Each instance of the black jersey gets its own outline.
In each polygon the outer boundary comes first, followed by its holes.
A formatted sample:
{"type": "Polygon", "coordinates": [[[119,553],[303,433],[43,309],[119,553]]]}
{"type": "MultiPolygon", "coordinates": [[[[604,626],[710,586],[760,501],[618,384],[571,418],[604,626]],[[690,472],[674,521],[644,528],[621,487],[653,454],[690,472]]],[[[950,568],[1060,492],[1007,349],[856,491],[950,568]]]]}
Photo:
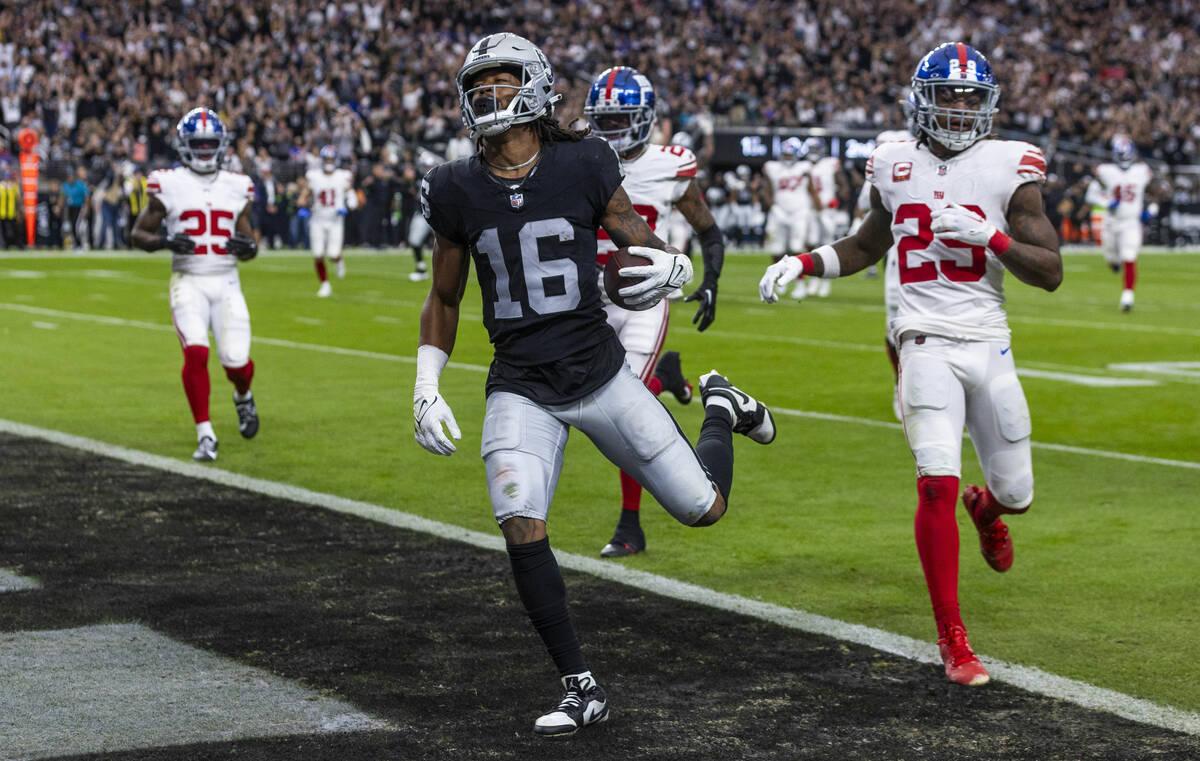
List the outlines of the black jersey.
{"type": "Polygon", "coordinates": [[[504,180],[490,173],[478,155],[434,167],[421,183],[422,210],[434,231],[471,251],[483,300],[483,318],[495,351],[486,391],[504,390],[519,393],[545,405],[573,402],[608,382],[619,368],[625,354],[603,311],[596,274],[596,234],[606,206],[623,179],[619,159],[606,141],[594,137],[577,142],[551,142],[542,146],[543,155],[532,172],[519,180],[504,180]]]}

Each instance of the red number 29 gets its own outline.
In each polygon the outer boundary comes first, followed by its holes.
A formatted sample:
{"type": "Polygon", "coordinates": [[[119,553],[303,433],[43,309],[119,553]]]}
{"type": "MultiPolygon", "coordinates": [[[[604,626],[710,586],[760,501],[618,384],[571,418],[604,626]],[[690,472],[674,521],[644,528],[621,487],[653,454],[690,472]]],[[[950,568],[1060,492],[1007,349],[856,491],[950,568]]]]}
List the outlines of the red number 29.
{"type": "MultiPolygon", "coordinates": [[[[965,248],[971,250],[972,262],[970,266],[962,266],[952,259],[928,260],[916,266],[909,266],[907,257],[909,253],[926,249],[935,240],[931,227],[931,211],[927,205],[920,203],[902,204],[895,212],[894,225],[912,219],[918,222],[918,235],[903,236],[897,243],[899,273],[901,284],[929,281],[937,279],[939,267],[948,280],[955,282],[976,282],[986,274],[986,249],[982,247],[944,238],[938,239],[946,246],[952,248],[965,248]]],[[[968,209],[984,217],[983,209],[975,205],[963,205],[968,209]]]]}
{"type": "MultiPolygon", "coordinates": [[[[192,210],[182,211],[179,217],[181,223],[193,222],[194,226],[183,230],[184,234],[196,238],[209,234],[213,237],[228,239],[234,233],[231,225],[229,229],[221,228],[222,221],[231,221],[235,218],[233,212],[226,210],[214,209],[207,213],[201,210],[192,210]]],[[[220,255],[226,254],[228,250],[214,241],[211,246],[212,253],[220,255]]],[[[203,255],[209,253],[209,245],[201,243],[196,245],[194,253],[198,255],[203,255]]]]}

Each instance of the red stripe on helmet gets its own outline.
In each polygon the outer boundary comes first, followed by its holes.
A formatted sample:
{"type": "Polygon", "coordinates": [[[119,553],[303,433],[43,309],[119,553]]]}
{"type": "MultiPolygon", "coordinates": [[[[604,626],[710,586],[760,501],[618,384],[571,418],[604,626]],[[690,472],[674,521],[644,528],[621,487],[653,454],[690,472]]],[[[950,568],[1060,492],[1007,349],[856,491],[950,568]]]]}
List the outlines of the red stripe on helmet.
{"type": "Polygon", "coordinates": [[[957,49],[958,59],[960,66],[960,77],[966,79],[967,75],[968,59],[966,46],[963,42],[956,43],[957,49]]]}
{"type": "Polygon", "coordinates": [[[206,109],[201,111],[202,123],[202,128],[207,130],[207,113],[206,109]]]}
{"type": "Polygon", "coordinates": [[[618,69],[615,67],[610,70],[610,73],[606,83],[606,88],[605,97],[606,101],[611,99],[613,86],[618,69]]]}

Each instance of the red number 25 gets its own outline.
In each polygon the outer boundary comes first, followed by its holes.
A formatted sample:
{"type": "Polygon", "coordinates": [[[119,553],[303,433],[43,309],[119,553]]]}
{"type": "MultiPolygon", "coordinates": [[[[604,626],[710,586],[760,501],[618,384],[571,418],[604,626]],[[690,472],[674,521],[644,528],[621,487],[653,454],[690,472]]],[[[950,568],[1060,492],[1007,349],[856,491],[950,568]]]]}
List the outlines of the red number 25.
{"type": "MultiPolygon", "coordinates": [[[[908,265],[908,254],[925,249],[934,241],[934,235],[931,228],[931,209],[923,203],[908,203],[897,208],[894,218],[894,225],[910,219],[916,219],[918,223],[918,234],[901,237],[897,245],[899,274],[901,284],[930,281],[938,278],[938,267],[948,280],[955,282],[976,282],[986,274],[986,251],[983,247],[943,238],[938,238],[946,247],[971,249],[972,264],[964,267],[952,259],[930,260],[913,267],[908,265]]],[[[975,205],[963,205],[968,209],[982,216],[986,216],[981,208],[975,205]]]]}
{"type": "MultiPolygon", "coordinates": [[[[235,217],[232,211],[214,209],[207,213],[201,210],[188,210],[181,213],[179,218],[182,223],[194,222],[194,226],[183,230],[184,234],[194,238],[200,237],[208,234],[215,238],[223,238],[227,239],[233,235],[232,225],[227,229],[221,227],[221,221],[233,221],[235,217]]],[[[209,245],[201,243],[196,245],[194,253],[200,255],[209,254],[209,245]]],[[[226,249],[214,241],[211,246],[212,253],[222,255],[227,253],[226,249]]]]}

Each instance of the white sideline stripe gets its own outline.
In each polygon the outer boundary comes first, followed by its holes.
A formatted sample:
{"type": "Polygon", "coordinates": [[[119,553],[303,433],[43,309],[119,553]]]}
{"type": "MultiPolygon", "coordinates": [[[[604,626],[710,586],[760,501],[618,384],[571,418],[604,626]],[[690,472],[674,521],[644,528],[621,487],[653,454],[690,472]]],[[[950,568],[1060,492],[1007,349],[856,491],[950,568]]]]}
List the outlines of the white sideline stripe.
{"type": "MultiPolygon", "coordinates": [[[[1149,464],[1200,470],[1200,462],[1191,462],[1034,441],[1032,447],[1063,452],[1149,464]]],[[[257,337],[252,340],[258,343],[281,347],[393,362],[415,364],[415,357],[278,339],[257,337]]],[[[135,327],[153,330],[174,332],[172,326],[105,316],[68,312],[24,305],[0,303],[0,308],[27,313],[76,319],[120,326],[135,327]]],[[[771,406],[772,413],[796,417],[856,424],[898,430],[902,430],[900,423],[811,411],[789,409],[771,406]]],[[[450,361],[447,366],[462,370],[486,373],[490,369],[486,366],[450,361]]]]}
{"type": "Polygon", "coordinates": [[[1147,379],[1095,376],[1034,369],[1023,367],[1017,367],[1018,376],[1061,381],[1081,385],[1095,387],[1141,387],[1161,385],[1159,381],[1147,379]]]}
{"type": "MultiPolygon", "coordinates": [[[[39,439],[134,464],[322,508],[495,551],[505,551],[503,536],[478,532],[372,504],[186,462],[55,431],[0,419],[0,431],[39,439]]],[[[555,555],[561,566],[663,596],[776,623],[786,627],[862,645],[923,663],[942,663],[934,644],[897,634],[715,590],[588,557],[556,550],[555,555]]],[[[980,656],[993,677],[1029,691],[1146,724],[1194,735],[1200,735],[1200,715],[1052,674],[1038,669],[980,656]]]]}

